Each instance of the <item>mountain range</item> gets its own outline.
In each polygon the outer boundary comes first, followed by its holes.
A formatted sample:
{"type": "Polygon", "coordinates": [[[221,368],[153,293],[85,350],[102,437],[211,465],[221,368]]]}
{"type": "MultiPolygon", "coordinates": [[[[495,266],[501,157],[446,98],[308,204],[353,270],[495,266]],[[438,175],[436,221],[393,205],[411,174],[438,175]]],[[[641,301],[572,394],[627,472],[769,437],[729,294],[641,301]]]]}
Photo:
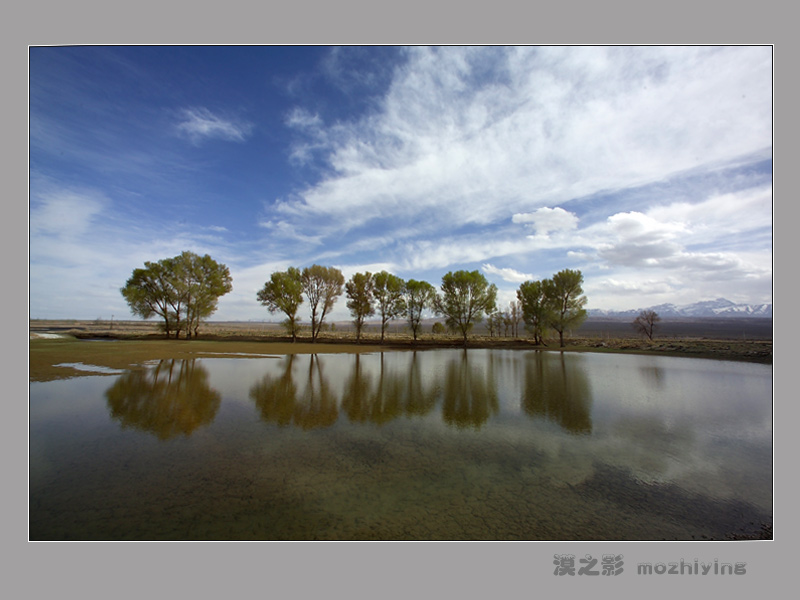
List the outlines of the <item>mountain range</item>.
{"type": "Polygon", "coordinates": [[[679,306],[669,303],[634,310],[618,311],[599,309],[587,309],[588,317],[627,318],[635,318],[643,310],[653,310],[662,318],[668,317],[673,318],[679,317],[686,318],[711,318],[715,317],[724,318],[772,318],[772,304],[738,304],[723,298],[713,300],[697,302],[689,305],[679,306]]]}

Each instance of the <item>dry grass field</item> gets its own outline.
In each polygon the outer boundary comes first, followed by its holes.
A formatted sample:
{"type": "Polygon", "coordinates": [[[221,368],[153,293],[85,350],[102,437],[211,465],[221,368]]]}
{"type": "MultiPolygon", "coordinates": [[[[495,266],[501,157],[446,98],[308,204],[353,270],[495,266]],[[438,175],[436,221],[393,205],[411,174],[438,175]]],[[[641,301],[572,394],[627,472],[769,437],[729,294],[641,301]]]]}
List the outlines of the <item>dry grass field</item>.
{"type": "MultiPolygon", "coordinates": [[[[672,356],[687,356],[772,363],[772,333],[771,320],[708,320],[666,322],[652,342],[635,335],[628,322],[589,320],[566,339],[566,350],[574,351],[653,353],[672,356]]],[[[215,351],[229,354],[254,353],[283,354],[287,353],[364,351],[368,350],[449,347],[463,347],[463,339],[455,335],[432,334],[430,324],[426,324],[416,343],[402,323],[392,323],[382,345],[378,326],[373,324],[367,327],[360,344],[356,344],[355,335],[349,323],[335,323],[320,335],[316,344],[310,344],[310,331],[302,330],[297,344],[293,344],[279,324],[263,322],[219,322],[211,321],[201,327],[198,338],[190,342],[195,350],[200,342],[213,343],[215,351]],[[237,346],[221,347],[221,342],[234,342],[237,346]]],[[[65,336],[69,339],[133,340],[158,342],[166,341],[156,321],[132,321],[30,320],[30,340],[65,336]]],[[[469,348],[537,349],[527,337],[490,336],[479,326],[468,342],[469,348]]],[[[543,350],[559,350],[558,341],[554,338],[543,350]]],[[[180,349],[187,340],[172,340],[180,349]]],[[[157,347],[167,350],[163,344],[157,347]]]]}

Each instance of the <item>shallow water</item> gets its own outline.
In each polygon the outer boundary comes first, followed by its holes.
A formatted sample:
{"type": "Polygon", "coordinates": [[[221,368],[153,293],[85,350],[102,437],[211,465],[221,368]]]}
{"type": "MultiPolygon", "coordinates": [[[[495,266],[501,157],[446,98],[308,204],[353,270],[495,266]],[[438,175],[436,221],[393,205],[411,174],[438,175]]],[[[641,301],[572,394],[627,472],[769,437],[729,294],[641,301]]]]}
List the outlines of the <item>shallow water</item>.
{"type": "Polygon", "coordinates": [[[657,540],[726,539],[735,534],[754,532],[772,519],[772,371],[769,365],[664,357],[499,350],[437,350],[359,355],[343,354],[157,361],[120,374],[30,383],[30,539],[307,540],[657,540]]]}

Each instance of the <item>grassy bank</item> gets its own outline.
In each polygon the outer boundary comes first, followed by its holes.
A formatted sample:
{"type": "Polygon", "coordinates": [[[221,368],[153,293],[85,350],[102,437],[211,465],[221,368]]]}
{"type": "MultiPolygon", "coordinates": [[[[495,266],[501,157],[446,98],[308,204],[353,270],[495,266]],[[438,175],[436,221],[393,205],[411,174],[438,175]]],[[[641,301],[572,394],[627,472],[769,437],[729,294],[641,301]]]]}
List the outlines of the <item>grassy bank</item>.
{"type": "Polygon", "coordinates": [[[123,370],[149,361],[167,359],[187,359],[207,357],[223,358],[228,357],[245,358],[249,357],[280,356],[290,354],[376,352],[383,348],[369,345],[292,343],[237,340],[232,341],[207,339],[189,340],[139,339],[115,339],[107,338],[95,341],[86,341],[71,336],[58,339],[31,339],[29,354],[29,381],[45,381],[89,374],[79,368],[59,365],[81,364],[102,367],[106,369],[123,370]]]}

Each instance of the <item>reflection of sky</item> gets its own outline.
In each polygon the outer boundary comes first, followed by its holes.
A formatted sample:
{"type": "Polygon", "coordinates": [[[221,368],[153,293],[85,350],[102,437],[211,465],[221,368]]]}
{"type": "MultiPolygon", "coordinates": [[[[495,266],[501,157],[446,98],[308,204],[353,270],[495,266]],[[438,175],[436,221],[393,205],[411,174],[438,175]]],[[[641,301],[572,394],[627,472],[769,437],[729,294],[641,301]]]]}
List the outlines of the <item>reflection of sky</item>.
{"type": "MultiPolygon", "coordinates": [[[[589,436],[572,435],[554,423],[524,414],[521,401],[525,387],[524,353],[512,351],[469,350],[467,363],[469,371],[494,383],[500,407],[476,436],[498,436],[519,446],[529,446],[546,458],[542,467],[551,470],[559,479],[575,485],[591,476],[600,462],[630,469],[637,478],[649,482],[671,482],[690,490],[719,497],[740,496],[742,481],[748,481],[753,502],[767,508],[771,505],[771,470],[764,466],[771,463],[772,414],[772,368],[766,365],[668,357],[585,354],[564,354],[565,364],[583,374],[589,383],[586,402],[591,413],[592,430],[589,436]]],[[[376,386],[382,369],[384,377],[406,374],[413,359],[423,381],[441,380],[448,363],[462,361],[463,350],[436,351],[391,353],[360,355],[359,366],[364,377],[376,386]]],[[[284,360],[265,359],[239,360],[203,360],[215,385],[225,386],[225,398],[249,402],[246,391],[253,381],[267,374],[277,376],[284,372],[284,360]]],[[[355,365],[355,356],[343,354],[318,355],[324,376],[336,398],[341,399],[355,365]]],[[[293,379],[301,393],[307,382],[309,356],[296,356],[292,366],[293,379]]],[[[414,427],[426,424],[442,431],[449,429],[443,423],[439,407],[424,417],[414,417],[414,427]]],[[[556,368],[561,356],[553,352],[540,355],[546,366],[556,368]]]]}
{"type": "MultiPolygon", "coordinates": [[[[437,389],[437,404],[423,416],[405,414],[380,425],[394,431],[435,432],[448,439],[474,439],[476,444],[502,444],[531,457],[531,469],[556,481],[576,485],[590,478],[603,463],[628,470],[643,482],[675,484],[686,490],[718,498],[742,498],[766,510],[771,506],[772,398],[772,368],[767,365],[666,357],[584,354],[470,350],[465,358],[461,350],[352,355],[336,354],[309,356],[246,359],[206,358],[197,360],[207,370],[209,386],[222,395],[221,420],[226,407],[258,413],[250,392],[264,378],[281,378],[289,368],[300,399],[309,386],[320,388],[320,376],[340,407],[335,429],[359,437],[382,435],[366,421],[351,425],[342,405],[358,365],[363,384],[373,393],[382,381],[407,382],[412,364],[427,390],[437,389]],[[588,411],[590,430],[572,433],[559,420],[522,411],[524,393],[537,385],[537,373],[545,373],[549,385],[563,372],[572,378],[567,386],[586,397],[570,399],[588,411]],[[443,420],[442,389],[453,370],[468,370],[468,380],[496,391],[498,411],[487,410],[488,419],[465,431],[455,429],[443,420]]],[[[99,424],[108,414],[97,412],[93,397],[101,397],[114,377],[83,377],[66,381],[31,384],[31,423],[57,423],[64,419],[99,424]]],[[[31,457],[38,451],[32,440],[31,457]]]]}

